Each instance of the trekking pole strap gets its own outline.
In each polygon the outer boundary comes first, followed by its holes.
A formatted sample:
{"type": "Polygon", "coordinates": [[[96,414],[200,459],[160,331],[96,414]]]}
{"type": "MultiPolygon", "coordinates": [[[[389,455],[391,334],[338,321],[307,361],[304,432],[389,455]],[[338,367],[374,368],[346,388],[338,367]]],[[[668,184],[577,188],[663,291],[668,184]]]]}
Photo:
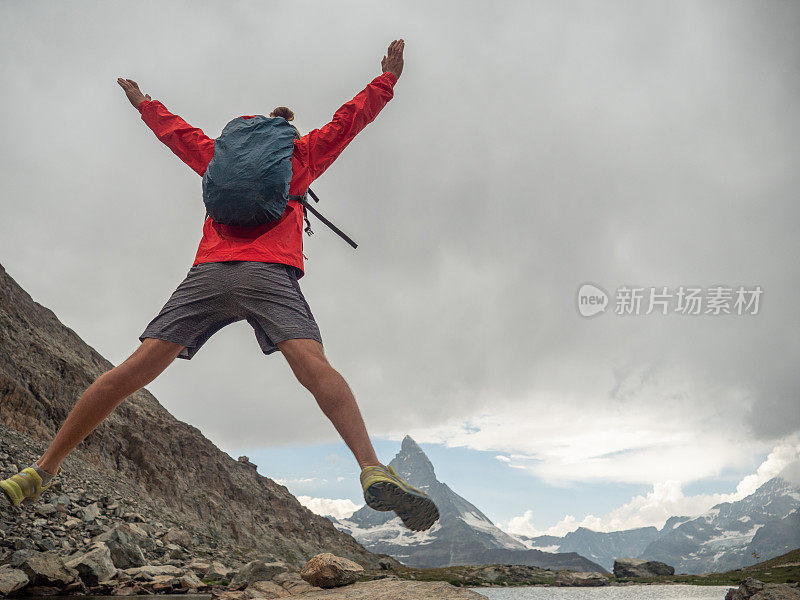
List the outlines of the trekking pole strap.
{"type": "MultiPolygon", "coordinates": [[[[346,242],[354,249],[356,249],[357,245],[354,241],[320,213],[308,202],[304,196],[294,196],[301,204],[317,218],[346,242]]],[[[309,189],[308,192],[311,195],[315,202],[319,201],[315,194],[309,189]]]]}

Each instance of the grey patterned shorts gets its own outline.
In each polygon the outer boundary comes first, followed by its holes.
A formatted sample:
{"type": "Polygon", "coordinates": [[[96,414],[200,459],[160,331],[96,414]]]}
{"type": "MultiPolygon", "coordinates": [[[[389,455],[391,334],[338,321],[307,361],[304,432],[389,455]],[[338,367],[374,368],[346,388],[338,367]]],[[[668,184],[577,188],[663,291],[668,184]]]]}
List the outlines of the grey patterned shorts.
{"type": "Polygon", "coordinates": [[[283,264],[248,261],[205,262],[193,266],[156,317],[150,322],[139,338],[141,342],[148,337],[185,345],[178,358],[190,359],[215,332],[229,324],[245,319],[253,327],[257,341],[264,354],[269,354],[278,350],[276,344],[289,339],[307,338],[322,342],[319,329],[300,289],[294,268],[283,264]]]}

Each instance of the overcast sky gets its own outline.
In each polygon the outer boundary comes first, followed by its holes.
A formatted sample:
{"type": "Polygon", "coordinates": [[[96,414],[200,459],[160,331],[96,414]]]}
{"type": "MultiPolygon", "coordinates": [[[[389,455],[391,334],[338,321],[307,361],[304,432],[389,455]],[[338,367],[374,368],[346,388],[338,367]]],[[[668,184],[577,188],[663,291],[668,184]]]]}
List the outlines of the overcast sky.
{"type": "MultiPolygon", "coordinates": [[[[0,262],[25,289],[116,365],[134,351],[140,334],[189,270],[202,231],[201,180],[152,135],[115,82],[118,76],[136,79],[142,90],[215,138],[230,118],[290,106],[303,133],[326,123],[335,110],[377,75],[388,41],[406,39],[406,65],[392,101],[314,186],[325,213],[361,244],[355,252],[320,225],[306,243],[307,269],[301,285],[320,326],[330,360],[348,379],[388,462],[405,433],[441,452],[440,471],[452,469],[454,490],[468,483],[469,451],[493,457],[482,470],[504,470],[510,486],[522,478],[552,492],[552,504],[487,495],[480,507],[499,522],[517,516],[541,529],[554,525],[561,501],[595,485],[644,494],[701,484],[711,493],[730,493],[777,448],[785,463],[797,456],[800,268],[797,239],[800,168],[800,5],[794,2],[631,2],[291,2],[0,3],[2,111],[0,262]],[[762,287],[758,315],[615,315],[613,309],[587,320],[576,311],[576,291],[589,281],[614,294],[619,287],[762,287]]],[[[174,415],[195,425],[231,455],[309,448],[324,454],[339,440],[308,394],[297,385],[279,354],[264,358],[244,321],[218,332],[191,361],[178,361],[149,388],[174,415]]],[[[321,485],[305,491],[313,497],[358,499],[356,483],[344,493],[321,485]]],[[[573,509],[579,518],[597,510],[602,494],[573,509]]],[[[299,461],[284,478],[310,479],[299,461]]]]}

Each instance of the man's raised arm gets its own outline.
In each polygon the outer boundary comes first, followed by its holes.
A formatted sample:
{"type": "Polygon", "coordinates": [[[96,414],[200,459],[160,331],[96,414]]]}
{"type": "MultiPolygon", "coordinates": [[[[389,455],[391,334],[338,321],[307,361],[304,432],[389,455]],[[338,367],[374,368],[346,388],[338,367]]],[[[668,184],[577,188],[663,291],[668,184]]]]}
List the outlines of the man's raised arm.
{"type": "Polygon", "coordinates": [[[313,130],[297,142],[296,149],[300,151],[307,165],[311,181],[317,178],[327,169],[358,133],[372,121],[393,96],[393,88],[403,69],[403,60],[404,40],[394,40],[389,46],[387,53],[381,62],[383,74],[377,77],[352,99],[337,110],[330,122],[321,128],[313,130]]]}
{"type": "Polygon", "coordinates": [[[132,80],[119,78],[118,82],[125,92],[130,102],[141,114],[141,118],[162,142],[168,147],[184,162],[200,175],[203,175],[214,153],[214,140],[205,135],[202,130],[191,126],[178,116],[170,113],[162,103],[141,92],[136,82],[132,80]]]}

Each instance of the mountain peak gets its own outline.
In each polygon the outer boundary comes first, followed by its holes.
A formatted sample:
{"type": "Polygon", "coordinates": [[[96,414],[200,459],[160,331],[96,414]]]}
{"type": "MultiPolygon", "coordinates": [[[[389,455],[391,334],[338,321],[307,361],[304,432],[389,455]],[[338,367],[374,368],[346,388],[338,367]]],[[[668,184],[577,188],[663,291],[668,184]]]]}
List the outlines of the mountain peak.
{"type": "Polygon", "coordinates": [[[401,445],[401,449],[392,460],[390,464],[395,470],[405,476],[411,476],[417,483],[411,485],[424,485],[431,484],[436,481],[436,475],[432,464],[425,453],[415,441],[407,434],[403,439],[401,445]]]}
{"type": "Polygon", "coordinates": [[[401,451],[408,452],[416,452],[414,451],[422,452],[420,447],[410,435],[406,435],[403,439],[401,445],[401,451]]]}

